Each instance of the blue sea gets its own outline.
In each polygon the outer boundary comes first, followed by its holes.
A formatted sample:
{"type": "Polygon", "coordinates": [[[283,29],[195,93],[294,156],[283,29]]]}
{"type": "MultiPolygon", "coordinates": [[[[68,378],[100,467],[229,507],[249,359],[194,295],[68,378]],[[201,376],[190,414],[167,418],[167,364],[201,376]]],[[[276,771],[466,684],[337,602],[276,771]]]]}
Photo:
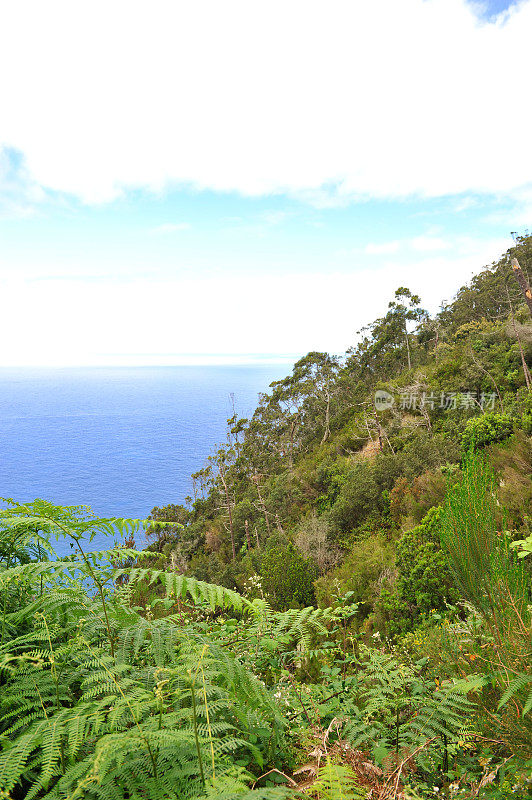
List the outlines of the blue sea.
{"type": "MultiPolygon", "coordinates": [[[[185,497],[192,494],[191,474],[204,466],[207,457],[226,436],[226,421],[232,414],[233,399],[239,416],[249,416],[256,406],[259,392],[267,391],[270,383],[285,376],[290,368],[285,363],[254,366],[115,367],[46,369],[0,369],[0,495],[25,502],[39,497],[61,505],[88,505],[97,516],[146,517],[154,506],[184,502],[185,497]]],[[[107,544],[102,540],[93,542],[93,549],[107,544]]]]}

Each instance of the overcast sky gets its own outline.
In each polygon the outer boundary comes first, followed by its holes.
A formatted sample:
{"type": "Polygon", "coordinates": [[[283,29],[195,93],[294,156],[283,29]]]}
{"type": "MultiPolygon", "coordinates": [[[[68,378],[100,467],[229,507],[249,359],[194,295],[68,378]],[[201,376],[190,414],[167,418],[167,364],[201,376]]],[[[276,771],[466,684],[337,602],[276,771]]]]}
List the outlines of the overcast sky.
{"type": "Polygon", "coordinates": [[[408,285],[431,311],[511,244],[510,232],[532,224],[531,114],[528,99],[531,75],[532,1],[473,3],[462,0],[225,0],[181,2],[17,1],[0,6],[0,272],[2,296],[0,365],[180,363],[294,357],[313,349],[341,352],[353,343],[357,329],[383,311],[398,285],[408,285]]]}

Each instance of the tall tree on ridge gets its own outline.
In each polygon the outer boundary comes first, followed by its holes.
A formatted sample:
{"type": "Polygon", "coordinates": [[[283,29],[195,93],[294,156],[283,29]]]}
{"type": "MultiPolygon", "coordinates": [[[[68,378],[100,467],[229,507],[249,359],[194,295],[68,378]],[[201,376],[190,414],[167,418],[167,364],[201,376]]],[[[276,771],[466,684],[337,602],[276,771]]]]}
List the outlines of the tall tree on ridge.
{"type": "Polygon", "coordinates": [[[389,303],[388,307],[393,316],[402,324],[406,344],[408,369],[411,370],[411,356],[409,336],[407,323],[410,321],[420,321],[426,313],[419,306],[421,300],[419,296],[413,294],[407,287],[399,287],[395,292],[395,300],[389,303]]]}

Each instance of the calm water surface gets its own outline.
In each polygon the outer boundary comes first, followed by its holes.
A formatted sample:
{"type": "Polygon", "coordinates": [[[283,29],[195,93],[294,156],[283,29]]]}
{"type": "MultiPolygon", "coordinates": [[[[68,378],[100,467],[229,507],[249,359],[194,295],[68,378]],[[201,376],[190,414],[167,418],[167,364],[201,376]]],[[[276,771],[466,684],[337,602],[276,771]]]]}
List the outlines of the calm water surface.
{"type": "Polygon", "coordinates": [[[232,414],[231,393],[239,415],[248,416],[256,406],[258,393],[266,390],[270,382],[285,376],[290,371],[286,364],[263,366],[154,367],[18,370],[0,369],[0,495],[26,501],[39,497],[63,505],[87,504],[99,516],[146,517],[154,506],[183,501],[192,491],[190,474],[201,468],[216,444],[225,441],[226,420],[232,414]]]}

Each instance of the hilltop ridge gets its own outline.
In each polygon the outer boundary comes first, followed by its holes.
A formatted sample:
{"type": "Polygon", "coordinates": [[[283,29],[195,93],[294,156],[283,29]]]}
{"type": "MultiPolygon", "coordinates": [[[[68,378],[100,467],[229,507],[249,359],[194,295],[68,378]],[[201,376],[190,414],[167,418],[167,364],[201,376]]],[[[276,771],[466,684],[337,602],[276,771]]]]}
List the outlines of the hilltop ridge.
{"type": "MultiPolygon", "coordinates": [[[[422,300],[407,287],[398,287],[382,316],[362,329],[360,340],[341,358],[313,351],[298,361],[287,378],[272,383],[250,419],[229,418],[227,440],[193,477],[196,497],[189,508],[174,506],[153,510],[152,517],[177,521],[185,526],[178,533],[163,527],[150,547],[187,574],[247,592],[260,575],[261,589],[278,608],[330,601],[336,591],[354,591],[358,599],[365,598],[361,615],[384,634],[398,623],[390,618],[389,595],[397,602],[398,559],[403,535],[420,523],[424,514],[443,501],[451,477],[456,474],[467,443],[492,444],[492,461],[503,471],[520,458],[523,475],[505,490],[515,509],[512,524],[516,531],[527,531],[531,485],[526,472],[532,464],[529,436],[532,431],[532,403],[527,384],[532,363],[532,316],[510,265],[516,256],[525,273],[532,267],[532,237],[524,236],[496,262],[475,275],[433,318],[422,308],[422,300]]],[[[427,610],[415,605],[409,608],[410,619],[427,610]]],[[[437,605],[445,601],[443,589],[430,603],[437,605]]]]}

